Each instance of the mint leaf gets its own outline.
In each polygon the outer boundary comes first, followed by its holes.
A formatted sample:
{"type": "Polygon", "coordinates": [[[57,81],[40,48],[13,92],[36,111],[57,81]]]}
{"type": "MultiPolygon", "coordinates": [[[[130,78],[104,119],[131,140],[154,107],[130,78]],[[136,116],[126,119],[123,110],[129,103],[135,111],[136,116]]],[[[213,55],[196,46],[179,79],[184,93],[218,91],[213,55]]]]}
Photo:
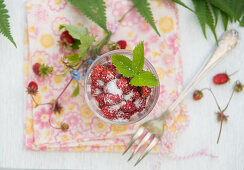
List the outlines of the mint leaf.
{"type": "Polygon", "coordinates": [[[9,20],[8,10],[6,9],[6,5],[5,5],[3,0],[0,0],[0,33],[2,34],[10,40],[15,47],[17,47],[15,42],[11,34],[9,20]]]}
{"type": "Polygon", "coordinates": [[[73,92],[72,95],[72,97],[76,97],[79,93],[80,89],[79,86],[79,82],[77,80],[77,86],[73,92]]]}
{"type": "Polygon", "coordinates": [[[140,71],[142,71],[144,64],[144,43],[143,41],[140,43],[134,48],[133,53],[132,68],[137,75],[140,71]]]}
{"type": "Polygon", "coordinates": [[[88,49],[92,44],[94,42],[95,38],[94,36],[90,36],[89,34],[84,34],[86,35],[81,35],[80,38],[80,42],[81,44],[79,46],[79,52],[78,52],[80,57],[87,56],[88,54],[88,49]]]}
{"type": "Polygon", "coordinates": [[[60,25],[59,29],[62,29],[63,28],[68,31],[71,36],[75,39],[80,39],[80,36],[83,35],[88,34],[88,29],[86,27],[82,27],[73,25],[69,25],[65,24],[64,25],[60,25]]]}
{"type": "Polygon", "coordinates": [[[111,58],[111,59],[113,63],[122,75],[126,76],[127,77],[133,77],[135,74],[132,68],[132,62],[128,57],[121,55],[113,55],[111,58]]]}
{"type": "Polygon", "coordinates": [[[147,71],[143,71],[141,72],[137,75],[131,79],[130,84],[136,86],[144,86],[153,87],[157,86],[159,82],[158,81],[158,80],[154,75],[152,72],[147,71]]]}
{"type": "Polygon", "coordinates": [[[107,32],[109,32],[106,25],[106,11],[105,2],[102,0],[68,0],[68,2],[69,2],[76,7],[81,12],[87,17],[98,25],[102,28],[107,32]]]}
{"type": "Polygon", "coordinates": [[[68,61],[69,60],[70,65],[74,65],[78,63],[82,60],[82,56],[81,58],[77,53],[72,53],[74,54],[69,54],[71,55],[67,56],[68,61]]]}

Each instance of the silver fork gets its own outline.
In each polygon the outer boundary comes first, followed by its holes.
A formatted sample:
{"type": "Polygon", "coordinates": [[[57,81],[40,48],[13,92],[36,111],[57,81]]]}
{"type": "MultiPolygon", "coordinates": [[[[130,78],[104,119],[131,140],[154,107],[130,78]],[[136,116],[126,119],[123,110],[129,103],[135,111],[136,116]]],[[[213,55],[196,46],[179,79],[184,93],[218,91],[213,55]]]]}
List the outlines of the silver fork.
{"type": "Polygon", "coordinates": [[[140,138],[142,138],[136,148],[133,152],[128,160],[129,162],[136,154],[149,139],[152,138],[151,142],[150,142],[145,150],[141,155],[137,161],[134,166],[136,166],[153,148],[160,140],[163,135],[163,125],[166,119],[174,110],[183,99],[194,86],[203,76],[203,75],[216,65],[223,57],[235,47],[239,39],[239,33],[235,30],[227,30],[222,36],[219,41],[218,45],[206,62],[200,70],[194,77],[192,80],[180,94],[178,97],[168,108],[160,117],[152,120],[150,120],[142,124],[140,128],[137,131],[132,138],[123,154],[124,155],[131,147],[134,143],[134,142],[140,138]]]}

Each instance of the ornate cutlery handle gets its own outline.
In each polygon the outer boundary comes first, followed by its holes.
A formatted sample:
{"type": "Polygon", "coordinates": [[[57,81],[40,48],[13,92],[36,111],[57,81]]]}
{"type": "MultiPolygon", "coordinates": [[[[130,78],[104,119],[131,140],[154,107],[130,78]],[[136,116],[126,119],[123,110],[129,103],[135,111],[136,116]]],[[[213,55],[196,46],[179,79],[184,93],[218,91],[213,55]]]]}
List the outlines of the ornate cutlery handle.
{"type": "Polygon", "coordinates": [[[206,62],[196,75],[194,77],[192,80],[180,94],[176,100],[170,105],[168,109],[168,113],[172,112],[176,107],[184,98],[188,93],[194,86],[203,76],[206,73],[214,66],[229,52],[235,47],[238,42],[239,38],[239,33],[235,30],[231,29],[233,30],[227,30],[222,36],[219,41],[219,43],[218,45],[211,56],[210,56],[206,62]]]}

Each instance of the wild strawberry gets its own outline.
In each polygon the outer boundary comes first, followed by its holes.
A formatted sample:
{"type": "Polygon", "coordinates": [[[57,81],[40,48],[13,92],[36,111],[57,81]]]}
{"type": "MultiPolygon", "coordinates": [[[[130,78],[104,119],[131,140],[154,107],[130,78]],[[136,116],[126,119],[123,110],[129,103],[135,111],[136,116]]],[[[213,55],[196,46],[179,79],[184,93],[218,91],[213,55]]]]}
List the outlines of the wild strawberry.
{"type": "Polygon", "coordinates": [[[103,108],[101,107],[105,106],[104,98],[105,94],[104,93],[100,93],[99,95],[95,97],[99,105],[99,108],[103,108]]]}
{"type": "Polygon", "coordinates": [[[116,83],[118,88],[122,90],[124,94],[128,94],[132,89],[132,87],[129,83],[127,79],[121,78],[123,79],[118,79],[116,83]]]}
{"type": "Polygon", "coordinates": [[[41,64],[39,63],[35,63],[32,67],[33,72],[38,76],[41,76],[40,72],[39,68],[40,69],[41,64]]]}
{"type": "Polygon", "coordinates": [[[36,82],[32,81],[28,84],[27,91],[27,93],[31,95],[36,95],[36,94],[38,91],[38,86],[36,82]]]}
{"type": "Polygon", "coordinates": [[[202,91],[198,90],[195,90],[193,94],[193,99],[197,101],[198,100],[200,100],[203,96],[203,95],[202,91]]]}
{"type": "Polygon", "coordinates": [[[237,80],[235,83],[234,87],[234,91],[239,93],[240,92],[243,90],[243,86],[241,82],[237,80]]]}
{"type": "Polygon", "coordinates": [[[119,41],[115,44],[119,45],[120,49],[126,49],[127,43],[125,40],[121,40],[119,41]]]}
{"type": "Polygon", "coordinates": [[[104,115],[105,117],[109,119],[113,119],[117,117],[116,116],[118,112],[118,110],[114,109],[110,106],[104,106],[101,110],[101,111],[104,115]]]}
{"type": "Polygon", "coordinates": [[[130,101],[126,100],[122,102],[121,110],[124,112],[132,112],[136,110],[136,107],[134,103],[130,101]]]}
{"type": "Polygon", "coordinates": [[[113,63],[110,62],[106,64],[105,67],[110,70],[115,71],[116,69],[116,68],[113,63]]]}
{"type": "Polygon", "coordinates": [[[115,95],[110,93],[106,94],[105,93],[104,99],[105,105],[109,106],[114,105],[120,103],[121,99],[119,95],[115,95]]]}
{"type": "Polygon", "coordinates": [[[143,96],[148,97],[149,96],[151,92],[151,88],[150,88],[146,86],[142,86],[140,89],[140,91],[142,95],[143,96]]]}
{"type": "Polygon", "coordinates": [[[136,90],[133,89],[133,94],[132,98],[133,100],[137,100],[140,96],[140,93],[136,90]]]}
{"type": "Polygon", "coordinates": [[[106,83],[114,79],[115,79],[115,75],[113,71],[107,69],[103,71],[101,75],[101,80],[105,82],[106,83]]]}
{"type": "Polygon", "coordinates": [[[123,99],[126,100],[132,101],[138,99],[140,97],[140,93],[136,90],[133,89],[131,92],[123,96],[123,99]]]}
{"type": "Polygon", "coordinates": [[[138,98],[138,99],[134,101],[135,107],[136,105],[136,110],[139,112],[143,111],[146,105],[146,99],[143,97],[142,97],[138,98]]]}
{"type": "Polygon", "coordinates": [[[128,119],[130,119],[131,115],[131,113],[127,112],[125,112],[119,111],[117,115],[117,118],[128,119]]]}
{"type": "Polygon", "coordinates": [[[70,35],[68,31],[64,31],[60,36],[60,40],[62,41],[66,41],[67,43],[72,44],[74,43],[74,38],[70,35]]]}
{"type": "Polygon", "coordinates": [[[213,77],[213,83],[217,85],[225,84],[225,83],[229,81],[229,76],[225,73],[220,73],[216,75],[213,77]]]}
{"type": "Polygon", "coordinates": [[[96,81],[100,79],[103,71],[104,70],[103,66],[99,65],[98,65],[96,66],[95,66],[91,75],[91,77],[92,81],[96,81]]]}
{"type": "Polygon", "coordinates": [[[69,127],[70,126],[66,123],[61,123],[61,126],[60,127],[63,132],[64,132],[68,131],[69,127]]]}
{"type": "Polygon", "coordinates": [[[91,88],[91,94],[92,96],[96,96],[100,94],[102,91],[98,88],[92,85],[91,88]]]}
{"type": "Polygon", "coordinates": [[[98,88],[102,88],[104,86],[104,82],[102,80],[96,79],[98,80],[92,80],[92,85],[98,88]]]}

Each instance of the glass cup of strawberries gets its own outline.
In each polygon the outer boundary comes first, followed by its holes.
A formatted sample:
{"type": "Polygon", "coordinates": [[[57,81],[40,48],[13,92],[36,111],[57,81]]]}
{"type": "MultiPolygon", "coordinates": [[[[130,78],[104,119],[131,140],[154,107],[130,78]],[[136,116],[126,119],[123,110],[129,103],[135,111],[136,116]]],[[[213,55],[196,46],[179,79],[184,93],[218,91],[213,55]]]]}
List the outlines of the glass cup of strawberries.
{"type": "MultiPolygon", "coordinates": [[[[93,63],[88,70],[85,80],[85,98],[87,103],[92,111],[101,119],[110,124],[125,125],[129,124],[134,123],[146,117],[152,110],[157,102],[159,95],[159,84],[157,81],[157,85],[153,87],[143,86],[136,86],[130,84],[132,77],[127,77],[120,72],[116,67],[110,58],[115,55],[124,55],[132,60],[133,52],[128,50],[115,50],[104,54],[93,62],[93,63]]],[[[150,72],[158,79],[158,76],[154,68],[150,62],[146,58],[143,64],[143,70],[150,72]]]]}

